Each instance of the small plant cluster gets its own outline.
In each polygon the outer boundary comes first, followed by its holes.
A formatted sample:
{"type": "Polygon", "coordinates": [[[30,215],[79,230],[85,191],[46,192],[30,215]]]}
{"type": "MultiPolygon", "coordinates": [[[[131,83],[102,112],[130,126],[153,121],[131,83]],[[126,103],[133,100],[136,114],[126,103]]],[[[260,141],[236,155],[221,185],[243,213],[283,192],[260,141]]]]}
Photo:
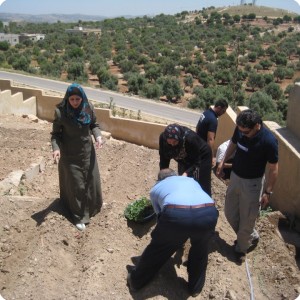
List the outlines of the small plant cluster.
{"type": "Polygon", "coordinates": [[[260,217],[265,217],[272,212],[273,212],[272,208],[269,206],[265,209],[260,210],[260,217]]]}
{"type": "Polygon", "coordinates": [[[131,221],[138,222],[143,222],[144,219],[148,216],[154,213],[153,208],[151,202],[148,198],[144,196],[139,199],[136,200],[128,205],[125,209],[124,214],[125,218],[131,221]]]}

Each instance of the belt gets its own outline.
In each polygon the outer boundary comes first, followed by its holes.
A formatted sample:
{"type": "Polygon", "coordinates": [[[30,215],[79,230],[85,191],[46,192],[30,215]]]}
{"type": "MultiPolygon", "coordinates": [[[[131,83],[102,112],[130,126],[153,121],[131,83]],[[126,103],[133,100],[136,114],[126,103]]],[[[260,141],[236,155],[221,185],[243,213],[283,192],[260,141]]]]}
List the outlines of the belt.
{"type": "Polygon", "coordinates": [[[205,203],[207,204],[191,205],[168,205],[164,206],[167,208],[171,208],[188,209],[193,209],[206,207],[215,206],[215,203],[205,203]]]}

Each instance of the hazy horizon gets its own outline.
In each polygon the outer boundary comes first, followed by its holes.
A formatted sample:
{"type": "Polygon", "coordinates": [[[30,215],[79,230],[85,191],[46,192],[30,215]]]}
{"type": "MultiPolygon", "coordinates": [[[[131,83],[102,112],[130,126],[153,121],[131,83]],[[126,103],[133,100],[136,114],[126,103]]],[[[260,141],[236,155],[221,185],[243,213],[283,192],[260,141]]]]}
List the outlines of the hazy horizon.
{"type": "MultiPolygon", "coordinates": [[[[167,14],[175,14],[182,11],[200,10],[205,7],[213,6],[218,7],[239,5],[241,1],[239,0],[205,0],[201,1],[191,0],[152,0],[151,2],[148,0],[115,0],[102,2],[98,0],[93,0],[77,1],[74,6],[74,1],[68,0],[52,0],[50,6],[48,1],[34,0],[5,0],[7,1],[0,0],[0,13],[10,13],[31,14],[35,15],[44,14],[78,14],[110,17],[132,15],[130,16],[147,15],[154,15],[162,13],[167,14]]],[[[300,0],[288,0],[284,1],[280,0],[257,0],[255,5],[262,6],[266,6],[276,8],[280,8],[300,14],[300,6],[298,3],[300,0]]],[[[251,3],[253,1],[246,1],[247,3],[251,3]]]]}

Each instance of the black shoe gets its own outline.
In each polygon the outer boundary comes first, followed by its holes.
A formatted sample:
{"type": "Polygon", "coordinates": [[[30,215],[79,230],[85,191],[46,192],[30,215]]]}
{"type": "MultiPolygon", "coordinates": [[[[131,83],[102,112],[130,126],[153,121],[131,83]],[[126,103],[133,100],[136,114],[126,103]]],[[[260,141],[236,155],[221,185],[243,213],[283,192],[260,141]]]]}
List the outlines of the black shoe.
{"type": "Polygon", "coordinates": [[[138,290],[134,288],[132,284],[131,273],[128,273],[127,278],[127,285],[129,288],[130,292],[134,292],[138,290]]]}
{"type": "Polygon", "coordinates": [[[236,261],[240,266],[244,261],[245,263],[246,257],[246,253],[240,252],[235,252],[236,261]]]}
{"type": "Polygon", "coordinates": [[[251,252],[252,251],[257,247],[259,240],[259,238],[255,238],[257,239],[252,240],[252,242],[250,246],[247,251],[247,253],[251,252]]]}
{"type": "Polygon", "coordinates": [[[196,293],[192,293],[191,296],[195,298],[196,297],[200,295],[200,292],[194,292],[196,293]]]}
{"type": "Polygon", "coordinates": [[[257,245],[259,241],[259,238],[254,239],[252,241],[252,245],[257,245]]]}
{"type": "MultiPolygon", "coordinates": [[[[255,238],[257,239],[253,239],[251,243],[250,247],[249,247],[247,252],[250,252],[255,249],[259,241],[259,238],[255,238]],[[251,251],[250,249],[251,247],[251,251]]],[[[238,245],[237,244],[237,240],[234,241],[234,246],[238,245]]]]}
{"type": "Polygon", "coordinates": [[[135,266],[131,265],[126,265],[126,270],[127,268],[128,273],[131,273],[134,269],[135,271],[135,266]]]}

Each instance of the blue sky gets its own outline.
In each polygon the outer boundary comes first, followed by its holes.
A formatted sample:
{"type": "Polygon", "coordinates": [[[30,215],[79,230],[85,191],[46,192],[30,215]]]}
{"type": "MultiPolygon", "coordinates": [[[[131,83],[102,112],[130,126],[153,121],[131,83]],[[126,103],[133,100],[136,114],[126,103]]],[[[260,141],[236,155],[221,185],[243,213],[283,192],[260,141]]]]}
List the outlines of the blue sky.
{"type": "MultiPolygon", "coordinates": [[[[131,15],[135,16],[140,15],[153,15],[162,13],[167,14],[174,14],[186,10],[198,10],[212,5],[217,7],[229,5],[238,5],[240,0],[170,0],[83,0],[12,0],[0,1],[0,3],[3,2],[0,7],[0,12],[35,14],[49,14],[53,13],[64,14],[71,14],[78,13],[88,15],[96,15],[110,17],[125,15],[131,15]]],[[[267,6],[289,10],[300,14],[300,0],[257,0],[256,5],[267,6]]],[[[251,0],[246,0],[247,4],[251,2],[251,0]]]]}

